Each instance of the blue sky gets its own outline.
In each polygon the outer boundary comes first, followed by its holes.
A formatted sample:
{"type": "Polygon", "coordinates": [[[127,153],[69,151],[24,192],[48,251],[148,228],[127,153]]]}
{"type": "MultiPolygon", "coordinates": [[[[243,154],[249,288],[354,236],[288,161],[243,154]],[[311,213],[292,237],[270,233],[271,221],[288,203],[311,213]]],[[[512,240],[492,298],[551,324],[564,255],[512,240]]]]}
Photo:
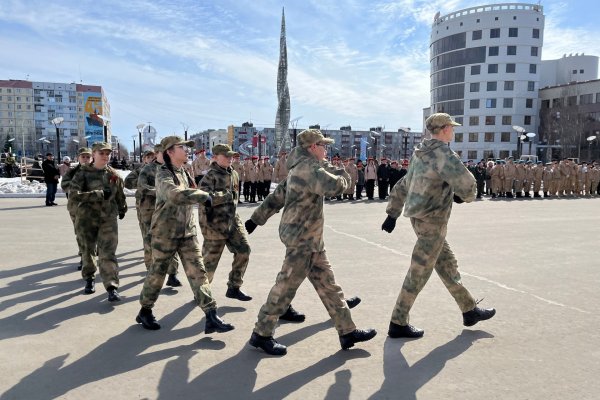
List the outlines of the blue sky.
{"type": "MultiPolygon", "coordinates": [[[[428,39],[434,14],[438,11],[443,15],[463,8],[499,2],[388,0],[224,0],[220,1],[186,0],[174,1],[124,0],[0,0],[0,79],[27,79],[34,81],[72,82],[103,85],[111,106],[113,134],[127,140],[137,132],[135,125],[151,121],[160,136],[183,133],[182,122],[193,132],[251,121],[257,126],[274,126],[276,106],[276,86],[281,10],[285,6],[292,118],[301,117],[298,128],[317,123],[332,130],[350,124],[354,130],[384,125],[388,131],[403,127],[421,128],[422,108],[429,105],[428,39]]],[[[546,18],[543,59],[559,58],[565,53],[600,55],[600,8],[592,0],[542,1],[546,18]]]]}

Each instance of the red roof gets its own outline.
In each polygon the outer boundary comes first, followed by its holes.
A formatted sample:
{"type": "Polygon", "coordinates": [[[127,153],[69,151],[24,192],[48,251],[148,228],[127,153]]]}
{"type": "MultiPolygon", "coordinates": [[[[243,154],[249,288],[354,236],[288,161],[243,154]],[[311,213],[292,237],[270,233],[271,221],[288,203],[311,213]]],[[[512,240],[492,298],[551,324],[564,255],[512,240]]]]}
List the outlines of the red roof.
{"type": "Polygon", "coordinates": [[[20,80],[0,80],[0,87],[21,88],[32,88],[32,82],[28,81],[20,80]]]}

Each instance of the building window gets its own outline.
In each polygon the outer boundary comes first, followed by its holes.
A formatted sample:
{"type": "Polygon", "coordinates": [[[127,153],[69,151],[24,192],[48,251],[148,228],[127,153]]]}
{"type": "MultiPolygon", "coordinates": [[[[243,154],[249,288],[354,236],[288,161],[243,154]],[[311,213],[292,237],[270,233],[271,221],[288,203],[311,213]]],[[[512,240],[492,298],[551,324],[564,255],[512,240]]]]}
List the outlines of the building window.
{"type": "Polygon", "coordinates": [[[488,73],[498,73],[498,64],[488,64],[488,73]]]}
{"type": "Polygon", "coordinates": [[[600,103],[600,93],[596,93],[596,98],[595,102],[598,103],[600,103]]]}
{"type": "Polygon", "coordinates": [[[487,83],[487,91],[496,91],[497,89],[497,82],[495,81],[490,81],[488,82],[487,83]]]}
{"type": "Polygon", "coordinates": [[[577,105],[577,96],[568,96],[567,99],[567,106],[573,106],[577,105]]]}
{"type": "Polygon", "coordinates": [[[577,74],[577,70],[575,69],[576,70],[572,70],[572,74],[577,74]]]}
{"type": "Polygon", "coordinates": [[[516,64],[514,63],[509,63],[507,64],[506,65],[506,73],[515,73],[516,69],[516,64]]]}
{"type": "Polygon", "coordinates": [[[533,100],[532,98],[528,98],[527,100],[526,98],[526,108],[533,108],[533,100]]]}
{"type": "Polygon", "coordinates": [[[477,132],[470,132],[469,135],[469,142],[478,142],[478,140],[479,136],[477,132]]]}
{"type": "Polygon", "coordinates": [[[528,81],[528,89],[526,90],[530,91],[534,91],[535,89],[535,82],[533,81],[528,81]]]}
{"type": "Polygon", "coordinates": [[[479,99],[471,99],[469,108],[472,109],[478,109],[479,107],[479,99]]]}
{"type": "Polygon", "coordinates": [[[515,46],[507,46],[507,55],[516,55],[517,53],[517,47],[515,46]]]}
{"type": "Polygon", "coordinates": [[[530,64],[529,67],[529,73],[535,74],[537,70],[537,65],[535,64],[530,64]]]}
{"type": "Polygon", "coordinates": [[[512,123],[512,116],[502,116],[502,125],[511,125],[512,123]]]}
{"type": "Polygon", "coordinates": [[[485,125],[495,125],[495,116],[486,116],[485,123],[485,125]]]}
{"type": "Polygon", "coordinates": [[[507,150],[500,150],[499,153],[499,158],[501,159],[505,159],[509,157],[509,151],[507,150]]]}
{"type": "Polygon", "coordinates": [[[531,125],[531,116],[527,115],[528,116],[524,116],[524,125],[531,125]]]}
{"type": "Polygon", "coordinates": [[[509,32],[508,36],[511,37],[518,37],[518,28],[509,28],[509,32]]]}
{"type": "Polygon", "coordinates": [[[510,91],[514,90],[514,81],[505,81],[504,84],[504,90],[506,91],[510,91]]]}
{"type": "Polygon", "coordinates": [[[457,143],[459,143],[463,142],[463,133],[456,133],[454,134],[455,140],[453,140],[457,143]]]}
{"type": "Polygon", "coordinates": [[[487,142],[494,142],[495,140],[495,133],[493,132],[485,132],[484,137],[484,141],[487,142]]]}
{"type": "Polygon", "coordinates": [[[479,75],[481,70],[481,66],[479,65],[474,65],[472,66],[471,67],[471,75],[479,75]]]}
{"type": "Polygon", "coordinates": [[[479,125],[479,117],[477,116],[470,116],[469,119],[469,125],[471,126],[475,126],[479,125]]]}
{"type": "Polygon", "coordinates": [[[490,38],[499,38],[500,36],[500,28],[492,28],[494,29],[490,29],[490,38]]]}
{"type": "Polygon", "coordinates": [[[478,40],[482,39],[482,30],[476,30],[472,32],[472,40],[478,40]]]}
{"type": "Polygon", "coordinates": [[[456,153],[458,156],[458,157],[462,159],[462,150],[457,150],[456,153]]]}
{"type": "Polygon", "coordinates": [[[593,95],[591,94],[580,95],[580,104],[592,104],[593,102],[593,95]]]}
{"type": "Polygon", "coordinates": [[[540,34],[540,30],[536,28],[534,28],[532,34],[532,38],[534,38],[538,39],[540,34]]]}
{"type": "Polygon", "coordinates": [[[496,108],[496,103],[497,103],[495,98],[493,99],[486,99],[486,108],[496,108]]]}
{"type": "Polygon", "coordinates": [[[531,49],[531,56],[536,57],[538,56],[538,47],[532,46],[531,49]]]}
{"type": "Polygon", "coordinates": [[[479,92],[480,88],[480,83],[478,82],[474,82],[476,83],[470,83],[470,92],[479,92]]]}
{"type": "Polygon", "coordinates": [[[583,74],[584,72],[583,68],[582,70],[581,68],[579,71],[580,74],[583,74]]]}
{"type": "Polygon", "coordinates": [[[488,49],[488,56],[498,56],[499,54],[499,46],[490,46],[488,49]]]}
{"type": "Polygon", "coordinates": [[[477,158],[477,151],[475,150],[468,150],[467,155],[468,153],[468,159],[472,160],[476,160],[477,158]]]}
{"type": "Polygon", "coordinates": [[[501,132],[501,136],[500,141],[503,142],[510,142],[510,132],[501,132]]]}

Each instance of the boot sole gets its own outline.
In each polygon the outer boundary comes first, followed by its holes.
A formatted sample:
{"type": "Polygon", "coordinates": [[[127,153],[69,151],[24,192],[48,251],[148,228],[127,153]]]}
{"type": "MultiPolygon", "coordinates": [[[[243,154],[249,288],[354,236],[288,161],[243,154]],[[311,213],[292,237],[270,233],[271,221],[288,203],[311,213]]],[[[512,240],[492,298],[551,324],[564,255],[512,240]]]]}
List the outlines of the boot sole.
{"type": "Polygon", "coordinates": [[[143,328],[147,329],[148,330],[158,330],[160,329],[160,325],[159,325],[156,327],[151,327],[147,325],[145,325],[139,316],[140,315],[136,316],[136,322],[140,324],[142,324],[143,328]]]}
{"type": "Polygon", "coordinates": [[[341,346],[342,350],[346,350],[352,348],[357,343],[365,342],[370,340],[374,338],[377,334],[377,332],[373,330],[373,334],[369,337],[364,338],[360,340],[352,341],[351,343],[345,344],[341,344],[341,346]]]}
{"type": "Polygon", "coordinates": [[[217,328],[215,327],[205,328],[204,334],[216,333],[223,333],[228,332],[234,329],[235,329],[232,325],[231,327],[225,328],[217,328]]]}
{"type": "Polygon", "coordinates": [[[262,350],[267,354],[275,356],[282,356],[287,354],[287,348],[282,351],[284,352],[279,353],[269,352],[259,345],[254,343],[251,341],[249,341],[249,345],[257,349],[261,349],[262,350]]]}

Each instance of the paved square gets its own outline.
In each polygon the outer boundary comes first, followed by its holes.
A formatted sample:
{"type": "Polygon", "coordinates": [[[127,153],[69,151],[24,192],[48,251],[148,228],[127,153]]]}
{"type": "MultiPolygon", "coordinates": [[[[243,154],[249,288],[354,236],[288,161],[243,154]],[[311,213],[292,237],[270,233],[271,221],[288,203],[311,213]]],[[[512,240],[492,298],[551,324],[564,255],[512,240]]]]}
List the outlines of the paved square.
{"type": "MultiPolygon", "coordinates": [[[[385,216],[385,202],[329,203],[325,206],[326,224],[325,242],[330,260],[346,296],[359,295],[363,301],[352,313],[358,328],[374,327],[380,332],[374,340],[341,352],[337,335],[313,287],[307,282],[302,285],[292,305],[308,315],[304,324],[281,324],[275,337],[289,348],[287,357],[273,358],[246,345],[257,314],[281,266],[284,250],[277,233],[279,214],[250,236],[252,251],[243,289],[255,298],[245,304],[224,297],[232,257],[226,250],[212,285],[222,315],[237,328],[230,333],[205,335],[203,312],[194,306],[187,280],[181,289],[164,289],[154,311],[163,329],[148,332],[134,322],[144,273],[140,235],[132,198],[128,198],[131,210],[120,224],[118,253],[123,301],[115,306],[107,302],[98,276],[96,294],[85,297],[77,266],[76,245],[63,198],[58,198],[59,207],[43,207],[44,199],[0,199],[0,238],[2,245],[0,268],[0,399],[157,399],[191,398],[208,399],[598,399],[600,387],[600,320],[598,313],[600,279],[599,256],[600,199],[571,199],[494,201],[488,200],[454,206],[447,238],[457,257],[465,286],[478,298],[485,298],[481,306],[498,308],[495,318],[464,330],[459,309],[434,273],[411,311],[411,323],[426,330],[422,340],[388,340],[386,334],[391,312],[407,269],[415,237],[407,218],[401,218],[393,235],[381,231],[380,226],[385,216]]],[[[239,210],[244,221],[254,209],[243,204],[239,210]]]]}

